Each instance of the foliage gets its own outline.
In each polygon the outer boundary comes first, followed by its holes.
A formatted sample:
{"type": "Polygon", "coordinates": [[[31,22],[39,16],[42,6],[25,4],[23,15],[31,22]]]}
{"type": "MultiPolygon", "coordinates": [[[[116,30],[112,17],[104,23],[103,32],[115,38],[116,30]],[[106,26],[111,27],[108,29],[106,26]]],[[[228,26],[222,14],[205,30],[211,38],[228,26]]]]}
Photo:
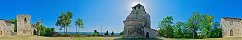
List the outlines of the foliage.
{"type": "Polygon", "coordinates": [[[170,38],[168,37],[173,37],[174,35],[173,36],[174,31],[173,27],[172,23],[173,25],[173,20],[172,16],[168,16],[164,18],[163,19],[163,20],[159,22],[158,27],[159,25],[160,30],[157,31],[161,33],[159,34],[162,34],[162,36],[166,37],[170,38]]]}
{"type": "Polygon", "coordinates": [[[98,30],[94,30],[93,36],[99,36],[99,32],[96,31],[98,30]]]}
{"type": "Polygon", "coordinates": [[[199,28],[200,27],[201,15],[199,12],[193,12],[193,15],[190,17],[188,19],[186,26],[187,26],[190,31],[191,29],[192,34],[192,38],[198,38],[197,31],[199,28]]]}
{"type": "Polygon", "coordinates": [[[183,35],[181,26],[182,27],[184,27],[184,23],[182,22],[177,22],[176,25],[175,29],[174,27],[175,33],[174,31],[175,38],[181,38],[183,35]]]}
{"type": "Polygon", "coordinates": [[[37,26],[37,30],[39,30],[40,34],[40,36],[43,36],[52,37],[55,31],[54,28],[46,28],[46,27],[42,25],[38,27],[37,26]]]}
{"type": "Polygon", "coordinates": [[[114,32],[112,30],[111,35],[114,35],[114,32]]]}
{"type": "Polygon", "coordinates": [[[75,21],[75,25],[78,27],[76,27],[77,29],[75,30],[79,32],[79,28],[84,28],[84,24],[81,18],[79,18],[75,21]]]}
{"type": "Polygon", "coordinates": [[[45,30],[39,30],[40,34],[40,36],[45,36],[46,34],[45,30]]]}
{"type": "Polygon", "coordinates": [[[54,31],[55,33],[54,28],[46,28],[45,32],[47,32],[45,34],[47,35],[44,35],[50,37],[53,36],[54,31]]]}
{"type": "Polygon", "coordinates": [[[172,38],[209,38],[207,37],[212,38],[220,38],[222,37],[222,33],[221,28],[217,28],[219,27],[219,22],[213,22],[213,19],[214,17],[210,15],[205,14],[201,14],[198,12],[193,12],[192,16],[190,16],[187,20],[187,22],[177,22],[174,24],[173,25],[173,20],[172,16],[168,16],[164,18],[159,22],[158,27],[159,25],[159,30],[157,31],[159,35],[160,36],[172,38]]]}
{"type": "Polygon", "coordinates": [[[55,25],[61,28],[60,29],[61,31],[63,27],[64,29],[65,34],[67,34],[67,27],[70,27],[71,20],[72,16],[72,12],[69,11],[65,13],[63,11],[60,16],[59,16],[55,25]]]}
{"type": "Polygon", "coordinates": [[[123,31],[119,33],[119,35],[123,35],[123,31]]]}
{"type": "Polygon", "coordinates": [[[207,38],[209,36],[210,32],[209,32],[212,25],[213,25],[213,21],[211,20],[213,20],[213,16],[211,16],[204,14],[206,15],[202,15],[202,17],[200,18],[202,18],[200,22],[201,25],[201,29],[200,27],[202,33],[202,35],[201,33],[202,38],[207,38]]]}
{"type": "Polygon", "coordinates": [[[222,33],[221,28],[218,28],[219,24],[220,26],[219,22],[215,22],[213,26],[212,25],[213,29],[211,29],[211,34],[208,36],[211,38],[221,38],[222,37],[222,33]]]}
{"type": "Polygon", "coordinates": [[[104,32],[104,35],[109,35],[108,31],[107,30],[105,34],[104,32]]]}

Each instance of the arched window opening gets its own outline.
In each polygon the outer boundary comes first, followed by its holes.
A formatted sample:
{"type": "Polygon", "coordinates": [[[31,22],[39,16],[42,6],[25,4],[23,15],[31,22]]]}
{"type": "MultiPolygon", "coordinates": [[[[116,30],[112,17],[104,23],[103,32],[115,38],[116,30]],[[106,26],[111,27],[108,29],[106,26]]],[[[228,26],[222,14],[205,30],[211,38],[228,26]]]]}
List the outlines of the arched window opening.
{"type": "Polygon", "coordinates": [[[233,36],[233,30],[230,30],[230,36],[233,36]]]}

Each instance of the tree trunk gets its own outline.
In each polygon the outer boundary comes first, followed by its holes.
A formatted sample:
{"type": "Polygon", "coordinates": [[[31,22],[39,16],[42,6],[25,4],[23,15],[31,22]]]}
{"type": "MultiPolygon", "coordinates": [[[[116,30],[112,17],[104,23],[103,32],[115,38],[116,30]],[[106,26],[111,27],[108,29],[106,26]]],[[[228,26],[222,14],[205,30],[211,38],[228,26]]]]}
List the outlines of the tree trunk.
{"type": "Polygon", "coordinates": [[[78,33],[79,31],[79,27],[77,27],[78,29],[78,33]]]}
{"type": "Polygon", "coordinates": [[[67,26],[66,28],[66,35],[67,33],[67,26]]]}
{"type": "Polygon", "coordinates": [[[76,35],[79,31],[78,30],[78,26],[76,26],[76,35]],[[78,31],[78,32],[77,33],[77,31],[78,31]]]}
{"type": "Polygon", "coordinates": [[[63,31],[65,35],[65,27],[63,27],[64,28],[63,31]]]}
{"type": "Polygon", "coordinates": [[[64,27],[64,33],[66,36],[66,27],[64,27]]]}
{"type": "Polygon", "coordinates": [[[193,38],[194,40],[195,32],[196,32],[193,28],[193,38]]]}

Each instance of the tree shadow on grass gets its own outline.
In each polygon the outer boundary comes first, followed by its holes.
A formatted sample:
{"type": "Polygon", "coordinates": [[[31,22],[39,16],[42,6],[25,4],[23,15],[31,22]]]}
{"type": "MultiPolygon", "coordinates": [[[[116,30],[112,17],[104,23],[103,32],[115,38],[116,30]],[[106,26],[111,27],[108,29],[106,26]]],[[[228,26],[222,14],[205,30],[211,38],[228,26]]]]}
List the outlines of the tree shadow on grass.
{"type": "Polygon", "coordinates": [[[152,38],[117,38],[115,39],[113,40],[162,40],[164,39],[152,38]]]}

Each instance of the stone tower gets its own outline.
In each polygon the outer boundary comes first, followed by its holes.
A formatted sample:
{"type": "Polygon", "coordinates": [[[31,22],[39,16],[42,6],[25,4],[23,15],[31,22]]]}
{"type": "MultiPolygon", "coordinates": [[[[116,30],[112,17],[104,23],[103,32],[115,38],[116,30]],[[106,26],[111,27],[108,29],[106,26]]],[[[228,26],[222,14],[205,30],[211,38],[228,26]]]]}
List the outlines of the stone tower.
{"type": "Polygon", "coordinates": [[[124,38],[155,38],[156,34],[157,34],[156,31],[157,30],[151,29],[150,22],[151,22],[150,19],[150,15],[147,13],[146,12],[143,5],[139,4],[135,5],[137,6],[132,7],[133,10],[131,12],[129,16],[127,16],[126,20],[123,21],[124,25],[124,33],[123,34],[124,38]]]}
{"type": "Polygon", "coordinates": [[[17,35],[32,35],[31,25],[30,22],[31,22],[30,17],[31,19],[30,15],[22,14],[21,15],[17,15],[16,19],[17,17],[17,35]]]}

